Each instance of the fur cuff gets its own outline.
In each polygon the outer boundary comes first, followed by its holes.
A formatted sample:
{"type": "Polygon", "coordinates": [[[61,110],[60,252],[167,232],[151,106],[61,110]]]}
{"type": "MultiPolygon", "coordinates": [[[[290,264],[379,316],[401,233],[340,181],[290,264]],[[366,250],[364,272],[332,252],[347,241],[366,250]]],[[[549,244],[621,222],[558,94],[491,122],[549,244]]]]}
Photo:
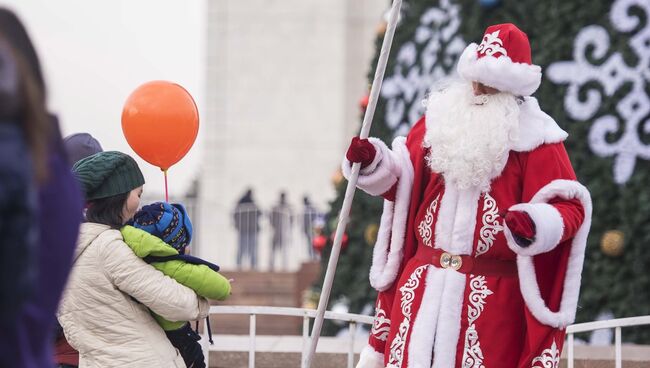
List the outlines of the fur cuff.
{"type": "Polygon", "coordinates": [[[458,62],[457,69],[460,76],[467,81],[476,81],[497,89],[503,92],[507,92],[521,96],[530,96],[537,90],[541,82],[541,69],[539,66],[522,63],[516,63],[506,56],[494,57],[486,56],[479,59],[477,53],[477,44],[473,43],[465,48],[458,62]]]}
{"type": "Polygon", "coordinates": [[[413,169],[410,159],[409,152],[405,145],[405,137],[397,137],[393,143],[394,159],[401,171],[394,202],[385,200],[376,242],[373,252],[373,259],[369,276],[371,286],[379,291],[384,291],[392,285],[397,276],[403,257],[403,248],[413,178],[413,169]]]}
{"type": "MultiPolygon", "coordinates": [[[[357,183],[357,187],[363,190],[369,194],[375,196],[381,195],[389,190],[397,181],[400,174],[400,167],[396,164],[391,151],[384,142],[376,138],[368,138],[376,150],[375,157],[371,163],[360,171],[357,183]]],[[[344,157],[342,164],[342,172],[344,177],[349,180],[352,169],[352,163],[344,157]]]]}
{"type": "Polygon", "coordinates": [[[541,294],[536,275],[535,265],[533,261],[534,257],[522,255],[517,256],[518,270],[521,292],[525,302],[528,308],[536,319],[543,324],[557,328],[564,328],[574,321],[579,293],[586,243],[591,223],[592,207],[591,199],[588,190],[577,181],[569,180],[555,180],[542,188],[532,199],[531,204],[543,204],[556,197],[567,199],[578,199],[583,207],[584,211],[584,220],[571,242],[571,247],[564,282],[564,286],[559,310],[555,312],[549,309],[541,294]]]}
{"type": "Polygon", "coordinates": [[[376,351],[368,344],[361,353],[359,361],[356,366],[356,368],[384,368],[384,355],[376,351]]]}
{"type": "Polygon", "coordinates": [[[534,241],[527,247],[520,246],[514,239],[508,226],[504,222],[504,232],[509,248],[518,255],[528,256],[532,256],[547,252],[553,249],[560,243],[564,230],[564,223],[560,213],[556,208],[549,204],[545,203],[538,203],[534,204],[528,203],[522,203],[510,207],[509,211],[522,211],[527,213],[531,218],[535,226],[536,233],[534,241]]]}

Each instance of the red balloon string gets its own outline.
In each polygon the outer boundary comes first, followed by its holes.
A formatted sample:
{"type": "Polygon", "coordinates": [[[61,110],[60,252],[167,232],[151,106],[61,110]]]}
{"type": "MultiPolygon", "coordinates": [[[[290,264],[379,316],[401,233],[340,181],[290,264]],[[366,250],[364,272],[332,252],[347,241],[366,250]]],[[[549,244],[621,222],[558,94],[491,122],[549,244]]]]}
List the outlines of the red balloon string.
{"type": "Polygon", "coordinates": [[[168,189],[168,185],[167,170],[165,169],[163,169],[164,176],[165,192],[165,201],[168,202],[169,202],[168,189]]]}

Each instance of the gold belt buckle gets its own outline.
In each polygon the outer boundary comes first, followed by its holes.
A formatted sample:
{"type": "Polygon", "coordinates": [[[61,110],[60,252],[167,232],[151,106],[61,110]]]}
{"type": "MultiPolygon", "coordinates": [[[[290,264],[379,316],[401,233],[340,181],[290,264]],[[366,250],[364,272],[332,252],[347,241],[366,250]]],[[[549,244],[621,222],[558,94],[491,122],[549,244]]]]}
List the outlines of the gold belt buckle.
{"type": "Polygon", "coordinates": [[[442,269],[451,268],[457,271],[462,267],[462,260],[461,256],[455,255],[445,252],[443,252],[440,257],[440,264],[442,269]]]}

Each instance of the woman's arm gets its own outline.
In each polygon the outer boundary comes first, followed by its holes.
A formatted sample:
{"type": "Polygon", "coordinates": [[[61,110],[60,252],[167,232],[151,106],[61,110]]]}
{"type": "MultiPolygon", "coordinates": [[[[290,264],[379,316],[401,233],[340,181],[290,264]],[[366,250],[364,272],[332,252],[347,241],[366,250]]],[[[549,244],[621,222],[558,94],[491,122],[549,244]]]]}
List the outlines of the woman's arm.
{"type": "Polygon", "coordinates": [[[156,313],[165,318],[174,321],[196,320],[208,316],[209,304],[205,298],[197,296],[194,291],[180,284],[137,257],[129,247],[122,240],[116,240],[109,243],[101,250],[102,254],[104,271],[109,280],[120,290],[133,297],[156,313]]]}

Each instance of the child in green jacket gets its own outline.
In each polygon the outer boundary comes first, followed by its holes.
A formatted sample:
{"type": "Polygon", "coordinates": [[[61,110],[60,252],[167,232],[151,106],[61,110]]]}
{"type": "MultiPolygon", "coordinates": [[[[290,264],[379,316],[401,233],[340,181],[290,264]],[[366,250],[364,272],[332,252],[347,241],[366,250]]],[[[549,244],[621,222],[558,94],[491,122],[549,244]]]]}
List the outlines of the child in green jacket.
{"type": "MultiPolygon", "coordinates": [[[[185,255],[185,251],[192,238],[192,227],[191,222],[183,206],[179,204],[172,204],[157,202],[144,207],[136,213],[132,222],[132,226],[126,226],[120,230],[125,242],[129,245],[136,255],[179,283],[192,289],[199,295],[209,299],[224,300],[231,294],[231,286],[229,280],[218,273],[218,266],[189,255],[185,255]]],[[[203,352],[198,341],[201,337],[193,331],[189,323],[185,321],[168,321],[152,312],[153,316],[166,333],[171,342],[180,352],[188,368],[205,368],[203,352]]]]}

